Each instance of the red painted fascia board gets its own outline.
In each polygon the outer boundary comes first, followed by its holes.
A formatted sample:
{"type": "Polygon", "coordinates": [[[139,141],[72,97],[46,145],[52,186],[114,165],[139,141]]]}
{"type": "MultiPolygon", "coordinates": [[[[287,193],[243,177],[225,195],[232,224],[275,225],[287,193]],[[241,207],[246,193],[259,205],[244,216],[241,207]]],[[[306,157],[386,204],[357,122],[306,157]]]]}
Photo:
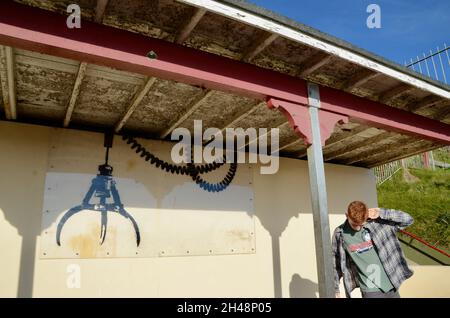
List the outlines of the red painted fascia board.
{"type": "MultiPolygon", "coordinates": [[[[180,45],[107,26],[82,20],[80,29],[69,29],[66,25],[66,16],[10,1],[2,0],[0,4],[0,43],[6,45],[52,55],[115,68],[122,70],[217,90],[232,92],[243,96],[266,100],[273,98],[297,104],[301,107],[307,105],[307,82],[301,79],[277,72],[180,45]],[[155,51],[158,59],[150,59],[146,56],[149,51],[155,51]]],[[[446,144],[450,144],[450,125],[366,99],[336,89],[320,86],[321,109],[351,117],[378,127],[403,133],[411,134],[446,144]]]]}
{"type": "Polygon", "coordinates": [[[450,144],[450,125],[399,109],[343,92],[338,90],[326,87],[321,87],[320,91],[321,109],[340,114],[344,114],[361,122],[370,124],[372,126],[392,131],[416,136],[446,144],[450,144]]]}

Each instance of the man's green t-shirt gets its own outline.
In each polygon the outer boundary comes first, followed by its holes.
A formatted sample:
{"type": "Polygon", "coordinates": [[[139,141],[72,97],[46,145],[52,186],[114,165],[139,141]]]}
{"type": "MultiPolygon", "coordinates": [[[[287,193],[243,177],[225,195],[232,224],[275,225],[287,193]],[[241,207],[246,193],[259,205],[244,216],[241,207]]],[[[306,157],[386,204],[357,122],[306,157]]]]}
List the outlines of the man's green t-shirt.
{"type": "Polygon", "coordinates": [[[352,229],[348,222],[345,222],[343,229],[343,239],[344,247],[356,265],[358,272],[358,279],[361,290],[365,292],[373,292],[378,291],[387,292],[394,288],[388,277],[376,251],[373,244],[369,231],[363,227],[359,232],[352,229]]]}

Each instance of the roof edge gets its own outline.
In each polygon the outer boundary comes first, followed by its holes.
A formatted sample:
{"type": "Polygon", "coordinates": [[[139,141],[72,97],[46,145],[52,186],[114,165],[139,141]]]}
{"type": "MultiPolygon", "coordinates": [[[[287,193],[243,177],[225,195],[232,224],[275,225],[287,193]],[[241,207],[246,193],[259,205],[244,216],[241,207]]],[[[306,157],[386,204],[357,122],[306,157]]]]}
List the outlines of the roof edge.
{"type": "Polygon", "coordinates": [[[410,69],[402,65],[387,59],[376,54],[356,46],[347,41],[338,38],[303,24],[292,19],[251,3],[244,0],[216,0],[217,2],[243,10],[261,17],[294,29],[295,30],[306,34],[328,43],[345,49],[381,64],[385,66],[398,71],[422,81],[426,82],[449,92],[450,92],[450,85],[441,82],[425,76],[410,69]]]}

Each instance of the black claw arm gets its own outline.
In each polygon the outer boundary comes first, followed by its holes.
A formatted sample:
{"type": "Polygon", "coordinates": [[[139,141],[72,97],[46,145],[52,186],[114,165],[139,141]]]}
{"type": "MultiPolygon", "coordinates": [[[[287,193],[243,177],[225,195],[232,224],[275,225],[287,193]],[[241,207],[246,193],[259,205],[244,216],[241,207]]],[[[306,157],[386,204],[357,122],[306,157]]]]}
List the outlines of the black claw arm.
{"type": "Polygon", "coordinates": [[[63,216],[59,222],[57,226],[56,241],[58,246],[60,246],[61,245],[60,240],[61,232],[64,225],[68,220],[71,217],[77,213],[83,210],[88,209],[92,209],[95,207],[92,205],[86,205],[82,204],[74,207],[67,211],[63,216]]]}
{"type": "Polygon", "coordinates": [[[100,234],[101,246],[104,242],[106,237],[107,229],[107,213],[108,213],[107,209],[103,209],[102,211],[101,209],[101,229],[100,234]]]}
{"type": "Polygon", "coordinates": [[[120,208],[119,206],[119,214],[130,220],[134,228],[136,236],[136,241],[138,247],[140,243],[140,233],[139,228],[136,221],[135,220],[123,207],[122,205],[120,208]]]}

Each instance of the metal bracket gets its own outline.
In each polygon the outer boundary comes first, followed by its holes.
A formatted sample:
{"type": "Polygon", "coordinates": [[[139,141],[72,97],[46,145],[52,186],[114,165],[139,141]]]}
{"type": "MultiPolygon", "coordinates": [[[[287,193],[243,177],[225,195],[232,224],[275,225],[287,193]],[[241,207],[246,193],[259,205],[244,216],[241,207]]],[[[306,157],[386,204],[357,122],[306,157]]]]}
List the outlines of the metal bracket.
{"type": "MultiPolygon", "coordinates": [[[[271,97],[267,102],[268,108],[275,108],[281,111],[287,118],[291,126],[299,137],[302,138],[307,146],[312,145],[312,134],[309,111],[307,105],[303,105],[280,100],[271,97]]],[[[319,115],[322,147],[325,146],[325,141],[330,137],[333,132],[334,128],[337,123],[343,124],[344,123],[348,123],[349,117],[345,115],[335,113],[320,109],[320,104],[314,103],[309,107],[314,107],[318,108],[319,115]]]]}
{"type": "Polygon", "coordinates": [[[106,131],[104,134],[104,147],[107,148],[111,148],[113,147],[113,143],[114,133],[113,131],[106,131]]]}

